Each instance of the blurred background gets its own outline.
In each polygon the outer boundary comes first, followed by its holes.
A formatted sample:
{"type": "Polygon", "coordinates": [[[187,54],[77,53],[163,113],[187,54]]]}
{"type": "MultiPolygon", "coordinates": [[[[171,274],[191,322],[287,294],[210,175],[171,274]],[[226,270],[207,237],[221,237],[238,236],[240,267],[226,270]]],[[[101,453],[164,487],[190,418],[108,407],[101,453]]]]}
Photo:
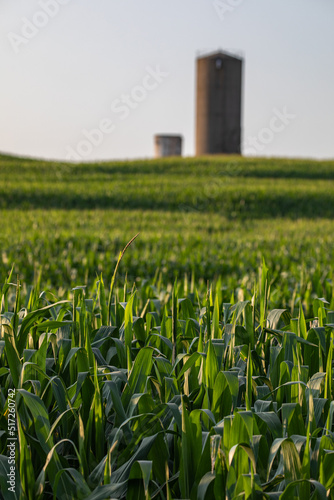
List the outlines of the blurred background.
{"type": "Polygon", "coordinates": [[[183,155],[190,156],[195,153],[195,61],[197,56],[222,49],[244,58],[242,138],[243,153],[250,154],[249,143],[270,121],[274,109],[285,110],[295,117],[284,130],[256,153],[262,156],[334,158],[333,132],[334,128],[334,67],[332,63],[334,42],[334,3],[330,0],[205,0],[172,0],[165,2],[158,0],[94,0],[0,0],[0,32],[1,80],[0,107],[0,151],[21,155],[65,160],[71,150],[105,119],[113,123],[113,131],[105,134],[101,143],[85,155],[85,160],[148,158],[154,154],[153,137],[156,133],[181,134],[184,139],[183,155]],[[148,92],[127,114],[115,111],[115,103],[124,99],[140,85],[149,71],[158,69],[164,74],[157,86],[148,92]]]}

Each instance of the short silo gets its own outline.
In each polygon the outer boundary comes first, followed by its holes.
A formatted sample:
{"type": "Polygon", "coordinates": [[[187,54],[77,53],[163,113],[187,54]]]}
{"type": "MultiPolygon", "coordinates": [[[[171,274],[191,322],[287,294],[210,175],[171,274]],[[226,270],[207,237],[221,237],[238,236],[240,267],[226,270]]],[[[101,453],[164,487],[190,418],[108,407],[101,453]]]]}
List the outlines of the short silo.
{"type": "Polygon", "coordinates": [[[182,136],[178,135],[155,135],[154,139],[155,149],[155,156],[156,158],[172,156],[182,156],[182,136]]]}

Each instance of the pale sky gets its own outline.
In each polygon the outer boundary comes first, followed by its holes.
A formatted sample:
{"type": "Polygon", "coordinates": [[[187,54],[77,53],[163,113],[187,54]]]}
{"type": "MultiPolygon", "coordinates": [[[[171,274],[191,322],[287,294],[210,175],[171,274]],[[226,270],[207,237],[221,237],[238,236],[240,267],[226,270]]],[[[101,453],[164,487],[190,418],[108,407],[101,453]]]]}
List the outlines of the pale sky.
{"type": "Polygon", "coordinates": [[[75,153],[83,160],[99,160],[153,157],[153,137],[155,133],[180,134],[184,137],[184,156],[194,155],[195,123],[195,60],[197,55],[221,49],[244,57],[243,133],[244,153],[263,156],[334,158],[334,0],[19,0],[0,0],[0,55],[1,59],[0,128],[0,151],[21,155],[63,160],[75,153]],[[276,116],[282,117],[278,126],[276,116]]]}

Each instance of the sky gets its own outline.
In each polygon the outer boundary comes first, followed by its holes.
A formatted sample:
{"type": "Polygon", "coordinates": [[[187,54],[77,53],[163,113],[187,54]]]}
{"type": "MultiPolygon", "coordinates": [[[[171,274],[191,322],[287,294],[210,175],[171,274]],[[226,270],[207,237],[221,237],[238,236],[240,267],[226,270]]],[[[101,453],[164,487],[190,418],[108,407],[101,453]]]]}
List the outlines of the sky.
{"type": "Polygon", "coordinates": [[[195,149],[195,62],[197,56],[220,50],[244,57],[243,87],[242,148],[244,155],[321,158],[334,158],[334,0],[32,0],[0,0],[0,151],[25,156],[62,160],[96,160],[149,158],[154,156],[154,133],[181,134],[184,140],[183,155],[193,157],[195,149]]]}

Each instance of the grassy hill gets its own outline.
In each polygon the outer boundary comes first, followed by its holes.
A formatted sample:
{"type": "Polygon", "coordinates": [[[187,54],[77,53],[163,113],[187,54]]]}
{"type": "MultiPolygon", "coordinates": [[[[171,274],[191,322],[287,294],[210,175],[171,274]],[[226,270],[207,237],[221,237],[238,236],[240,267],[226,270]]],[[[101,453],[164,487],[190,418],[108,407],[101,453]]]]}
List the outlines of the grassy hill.
{"type": "Polygon", "coordinates": [[[319,162],[214,158],[80,165],[41,162],[2,156],[0,160],[1,252],[0,308],[0,498],[37,500],[172,499],[230,500],[255,498],[283,500],[334,499],[334,403],[333,184],[334,162],[319,162]],[[109,286],[119,251],[138,230],[140,235],[129,248],[120,265],[118,286],[109,286]],[[17,287],[15,273],[22,280],[17,287]],[[13,272],[6,276],[15,261],[13,272]]]}
{"type": "Polygon", "coordinates": [[[15,271],[27,284],[36,282],[41,274],[41,284],[59,292],[69,286],[91,284],[101,271],[108,281],[111,277],[118,253],[133,235],[140,231],[140,236],[124,257],[121,273],[127,273],[130,280],[155,277],[165,284],[186,274],[201,286],[221,275],[225,287],[234,288],[240,286],[250,289],[254,284],[256,272],[263,255],[272,271],[272,278],[282,291],[280,301],[291,300],[291,291],[303,297],[315,293],[319,296],[330,293],[333,265],[334,161],[318,161],[224,157],[213,157],[85,164],[70,164],[0,156],[0,171],[1,249],[0,270],[3,277],[15,262],[15,271]]]}

